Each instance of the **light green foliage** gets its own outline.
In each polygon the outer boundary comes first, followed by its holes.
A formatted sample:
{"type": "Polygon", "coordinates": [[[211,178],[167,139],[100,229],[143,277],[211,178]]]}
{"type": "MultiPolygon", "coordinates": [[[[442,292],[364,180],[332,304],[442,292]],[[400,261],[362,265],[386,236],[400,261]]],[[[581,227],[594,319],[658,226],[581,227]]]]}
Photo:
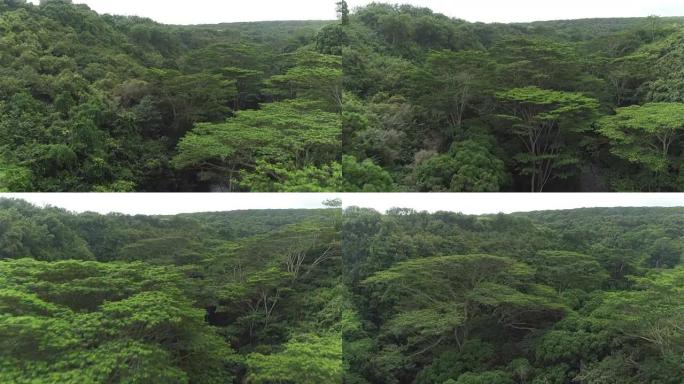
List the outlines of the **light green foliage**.
{"type": "Polygon", "coordinates": [[[355,322],[346,287],[340,283],[340,204],[332,202],[329,210],[271,210],[204,213],[169,216],[142,216],[74,214],[55,208],[39,208],[22,201],[0,199],[0,291],[0,383],[166,383],[173,384],[245,382],[249,376],[260,382],[340,382],[342,373],[341,329],[355,322]]]}
{"type": "Polygon", "coordinates": [[[611,140],[613,153],[631,162],[643,164],[654,172],[667,172],[672,161],[671,156],[671,148],[675,148],[684,134],[684,104],[674,103],[649,103],[642,106],[633,106],[617,109],[615,115],[602,118],[599,124],[601,133],[611,140]]]}
{"type": "Polygon", "coordinates": [[[26,191],[30,189],[31,171],[22,167],[0,163],[0,191],[5,192],[13,191],[18,192],[26,191]]]}
{"type": "Polygon", "coordinates": [[[464,318],[464,314],[455,308],[435,306],[437,307],[424,309],[410,310],[399,314],[388,322],[386,332],[392,335],[405,335],[409,337],[412,343],[418,343],[434,337],[439,337],[457,328],[463,324],[464,318]]]}
{"type": "Polygon", "coordinates": [[[257,353],[249,355],[246,362],[251,373],[247,376],[247,382],[257,384],[288,383],[314,384],[321,383],[342,383],[342,344],[340,334],[335,334],[320,336],[313,334],[304,334],[296,336],[285,343],[282,351],[269,355],[265,355],[257,353]]]}
{"type": "Polygon", "coordinates": [[[180,296],[180,276],[169,269],[161,268],[152,269],[140,264],[104,264],[93,262],[65,262],[51,263],[23,259],[0,263],[1,306],[8,309],[0,318],[0,339],[5,340],[2,350],[4,364],[0,368],[1,381],[22,383],[37,382],[103,382],[142,383],[152,379],[162,383],[187,383],[193,381],[220,383],[232,374],[224,369],[232,354],[231,349],[219,340],[217,332],[204,324],[202,311],[192,308],[191,304],[180,296]],[[191,358],[182,358],[189,351],[191,358]]]}
{"type": "Polygon", "coordinates": [[[292,67],[284,74],[271,77],[266,84],[275,95],[291,98],[301,97],[325,102],[328,110],[341,111],[342,103],[342,75],[341,58],[337,56],[319,54],[308,51],[296,54],[296,66],[292,67]]]}
{"type": "Polygon", "coordinates": [[[171,236],[165,236],[159,238],[143,239],[123,246],[119,252],[119,257],[124,260],[133,261],[143,261],[154,264],[167,264],[171,263],[180,265],[193,263],[201,259],[201,255],[197,251],[193,249],[199,247],[199,244],[185,237],[171,236]]]}
{"type": "Polygon", "coordinates": [[[264,161],[258,161],[256,168],[253,172],[243,172],[241,179],[240,184],[246,188],[254,191],[269,192],[332,192],[341,190],[342,171],[342,167],[340,163],[334,162],[329,165],[325,164],[320,166],[310,165],[302,169],[293,169],[294,167],[281,166],[268,163],[264,161]]]}
{"type": "Polygon", "coordinates": [[[572,136],[589,130],[598,108],[598,101],[580,94],[547,90],[534,87],[512,89],[504,92],[497,93],[497,98],[503,102],[512,105],[513,114],[500,116],[506,120],[510,134],[517,136],[523,141],[526,151],[517,158],[521,165],[524,173],[530,176],[531,192],[543,191],[550,179],[558,177],[563,178],[568,176],[577,161],[576,155],[568,151],[566,145],[572,140],[572,136]]]}
{"type": "MultiPolygon", "coordinates": [[[[179,153],[174,159],[174,164],[179,168],[198,170],[202,179],[226,184],[229,191],[234,189],[241,170],[257,168],[262,161],[261,170],[270,165],[290,164],[294,172],[314,166],[323,167],[337,159],[340,154],[339,140],[341,131],[339,114],[321,110],[318,102],[308,100],[298,99],[267,104],[257,111],[243,111],[238,113],[236,117],[222,124],[200,124],[180,141],[178,148],[179,153]]],[[[277,186],[270,187],[262,181],[253,187],[258,188],[266,187],[266,191],[277,189],[277,186]]],[[[278,183],[283,176],[277,173],[272,183],[278,183]]]]}
{"type": "Polygon", "coordinates": [[[600,304],[590,315],[598,325],[608,331],[619,341],[622,352],[613,356],[607,357],[583,370],[579,377],[587,380],[604,378],[608,383],[638,379],[632,382],[652,382],[675,383],[683,373],[678,361],[681,361],[682,345],[684,338],[681,321],[684,310],[684,304],[681,299],[682,268],[665,272],[654,272],[643,278],[634,278],[635,290],[618,292],[607,292],[601,299],[600,304]],[[642,353],[637,364],[624,365],[625,356],[637,347],[642,353]]]}
{"type": "MultiPolygon", "coordinates": [[[[539,122],[548,121],[565,121],[570,120],[574,117],[581,116],[597,106],[596,101],[576,93],[568,93],[543,89],[536,87],[528,87],[513,89],[496,94],[502,101],[518,103],[524,105],[536,105],[548,108],[529,117],[539,122]]],[[[517,116],[523,121],[529,116],[517,116]]],[[[584,127],[579,126],[574,129],[581,129],[584,127]]]]}
{"type": "Polygon", "coordinates": [[[662,37],[659,41],[647,47],[647,52],[649,55],[648,63],[652,66],[648,69],[652,75],[649,80],[645,85],[647,89],[646,101],[651,102],[684,102],[684,83],[679,63],[684,53],[684,48],[681,44],[682,33],[681,29],[676,29],[666,36],[662,37]]]}
{"type": "Polygon", "coordinates": [[[167,70],[152,70],[147,75],[154,83],[158,83],[164,91],[166,100],[161,101],[171,103],[175,117],[174,124],[178,126],[174,129],[182,129],[195,122],[202,121],[221,121],[230,111],[228,105],[235,97],[237,93],[235,81],[225,75],[239,77],[241,75],[229,72],[225,74],[213,74],[204,72],[187,75],[167,70]]]}
{"type": "Polygon", "coordinates": [[[640,339],[640,342],[650,343],[660,355],[664,356],[670,353],[679,354],[681,349],[681,339],[684,335],[681,325],[684,302],[680,299],[682,295],[682,280],[684,273],[681,268],[665,272],[653,273],[645,278],[635,278],[638,290],[631,292],[622,292],[606,293],[601,306],[593,313],[597,318],[611,320],[604,325],[618,331],[627,337],[640,339]]]}
{"type": "Polygon", "coordinates": [[[586,85],[596,85],[591,83],[592,78],[583,72],[583,64],[576,47],[571,42],[563,41],[553,41],[543,30],[518,36],[502,31],[504,35],[495,41],[495,45],[490,50],[490,55],[500,66],[497,72],[497,84],[503,88],[513,88],[531,86],[544,89],[569,90],[586,87],[586,85]]]}

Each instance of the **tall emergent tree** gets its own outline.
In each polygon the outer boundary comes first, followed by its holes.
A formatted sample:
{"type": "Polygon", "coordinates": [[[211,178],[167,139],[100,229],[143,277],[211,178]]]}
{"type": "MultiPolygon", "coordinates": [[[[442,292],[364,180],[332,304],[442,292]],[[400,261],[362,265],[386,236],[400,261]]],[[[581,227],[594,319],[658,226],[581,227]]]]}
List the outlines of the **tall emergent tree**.
{"type": "Polygon", "coordinates": [[[511,89],[497,94],[498,99],[508,107],[508,114],[499,116],[510,122],[510,132],[521,140],[526,151],[515,158],[521,167],[522,173],[530,176],[530,188],[532,192],[542,192],[550,179],[567,177],[572,173],[572,169],[579,159],[576,150],[568,149],[567,145],[578,134],[589,130],[599,107],[598,101],[578,93],[549,90],[533,87],[511,89]]]}
{"type": "Polygon", "coordinates": [[[338,16],[340,19],[342,25],[348,25],[349,23],[349,10],[348,5],[346,1],[343,0],[336,3],[338,16]]]}
{"type": "Polygon", "coordinates": [[[397,264],[366,279],[364,283],[380,294],[378,300],[396,302],[399,310],[388,322],[386,332],[406,342],[405,348],[411,351],[413,357],[430,352],[442,343],[454,343],[461,351],[468,340],[475,323],[485,317],[493,316],[501,326],[524,331],[530,331],[540,324],[535,316],[548,311],[562,311],[561,307],[553,303],[553,295],[537,287],[529,287],[525,285],[534,272],[526,265],[509,258],[489,255],[458,255],[412,259],[397,264]]]}

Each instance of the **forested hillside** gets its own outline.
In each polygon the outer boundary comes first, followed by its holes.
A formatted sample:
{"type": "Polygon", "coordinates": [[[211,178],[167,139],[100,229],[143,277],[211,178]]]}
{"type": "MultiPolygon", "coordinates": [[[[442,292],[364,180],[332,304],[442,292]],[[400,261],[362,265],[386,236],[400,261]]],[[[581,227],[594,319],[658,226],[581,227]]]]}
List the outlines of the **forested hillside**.
{"type": "Polygon", "coordinates": [[[68,0],[45,0],[36,5],[20,0],[1,0],[0,5],[0,191],[309,191],[340,190],[341,181],[341,122],[340,117],[341,57],[318,52],[317,33],[327,22],[276,22],[231,24],[207,26],[171,26],[136,17],[99,15],[84,5],[74,5],[68,0]]]}
{"type": "Polygon", "coordinates": [[[409,384],[600,384],[682,384],[684,370],[684,208],[605,208],[476,216],[442,212],[432,214],[397,208],[383,214],[369,209],[348,208],[342,218],[344,279],[352,292],[353,307],[343,330],[346,383],[409,384]]]}
{"type": "Polygon", "coordinates": [[[343,168],[348,190],[391,191],[684,191],[684,73],[681,68],[684,55],[684,18],[597,19],[508,24],[471,23],[407,5],[372,4],[348,13],[342,26],[337,27],[333,45],[342,52],[345,94],[343,120],[343,168]]]}
{"type": "Polygon", "coordinates": [[[340,242],[341,209],[252,211],[156,216],[101,215],[92,213],[74,214],[55,208],[38,208],[19,200],[0,200],[0,383],[203,383],[332,383],[342,381],[341,314],[347,295],[341,281],[340,242]]]}
{"type": "Polygon", "coordinates": [[[339,21],[266,22],[189,26],[161,25],[145,18],[100,15],[68,0],[44,0],[38,6],[19,0],[0,1],[0,191],[593,191],[683,191],[684,83],[682,72],[684,21],[680,18],[597,19],[508,24],[469,23],[410,6],[374,4],[350,12],[345,2],[338,3],[339,21]]]}

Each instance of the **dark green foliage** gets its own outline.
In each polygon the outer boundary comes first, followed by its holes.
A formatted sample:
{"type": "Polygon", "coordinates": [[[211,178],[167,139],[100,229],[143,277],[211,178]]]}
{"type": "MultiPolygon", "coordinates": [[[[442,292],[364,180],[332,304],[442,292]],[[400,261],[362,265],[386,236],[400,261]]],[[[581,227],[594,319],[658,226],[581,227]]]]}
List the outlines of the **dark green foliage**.
{"type": "Polygon", "coordinates": [[[684,99],[681,62],[684,57],[684,18],[595,19],[509,24],[468,23],[413,6],[374,3],[355,10],[348,24],[329,31],[320,43],[321,49],[343,53],[344,87],[349,94],[343,113],[350,116],[343,120],[343,153],[355,156],[360,163],[368,158],[391,174],[395,182],[390,191],[681,191],[682,127],[676,116],[684,99]],[[453,146],[472,140],[486,144],[486,149],[454,159],[453,146]],[[471,180],[480,173],[485,180],[471,180]]]}
{"type": "Polygon", "coordinates": [[[448,153],[429,158],[416,166],[416,185],[420,191],[431,192],[499,192],[505,184],[506,178],[503,162],[495,157],[487,148],[471,140],[459,143],[454,143],[448,153]]]}
{"type": "Polygon", "coordinates": [[[580,381],[590,383],[681,383],[684,301],[684,270],[681,259],[684,240],[684,210],[680,208],[604,208],[474,216],[446,212],[428,213],[396,208],[382,214],[372,210],[350,207],[343,216],[343,255],[344,277],[350,287],[358,326],[345,334],[345,359],[350,362],[345,376],[355,383],[499,383],[503,384],[544,383],[568,384],[580,381]]]}
{"type": "MultiPolygon", "coordinates": [[[[312,120],[325,111],[338,111],[341,75],[339,57],[319,54],[315,49],[318,31],[330,22],[285,22],[182,27],[162,25],[147,19],[96,14],[86,6],[60,0],[51,0],[35,5],[21,1],[3,2],[0,17],[0,191],[209,191],[232,183],[228,176],[219,180],[206,174],[200,167],[177,167],[173,159],[187,148],[177,146],[180,140],[205,125],[230,122],[237,111],[267,109],[272,101],[298,96],[322,102],[320,107],[298,112],[311,115],[312,120]],[[279,86],[296,89],[297,95],[272,91],[279,86]],[[301,57],[316,58],[303,63],[301,57]]],[[[295,174],[304,173],[300,180],[280,189],[296,189],[302,182],[310,189],[328,190],[339,189],[325,179],[336,177],[309,176],[312,167],[330,174],[329,168],[339,167],[339,159],[311,158],[309,163],[293,163],[289,158],[299,156],[284,146],[275,148],[289,156],[270,163],[295,174]]],[[[327,129],[302,133],[314,137],[323,136],[336,140],[336,150],[316,148],[314,152],[339,155],[339,138],[327,129]]],[[[262,191],[279,189],[256,179],[253,184],[242,183],[240,189],[262,191]]],[[[255,163],[246,164],[244,172],[258,174],[255,163]]],[[[229,149],[241,143],[223,143],[229,149]]]]}
{"type": "Polygon", "coordinates": [[[370,159],[366,159],[362,162],[358,162],[355,157],[344,155],[342,164],[344,171],[344,183],[343,190],[347,192],[381,192],[389,190],[392,186],[393,182],[391,175],[377,165],[370,159]]]}

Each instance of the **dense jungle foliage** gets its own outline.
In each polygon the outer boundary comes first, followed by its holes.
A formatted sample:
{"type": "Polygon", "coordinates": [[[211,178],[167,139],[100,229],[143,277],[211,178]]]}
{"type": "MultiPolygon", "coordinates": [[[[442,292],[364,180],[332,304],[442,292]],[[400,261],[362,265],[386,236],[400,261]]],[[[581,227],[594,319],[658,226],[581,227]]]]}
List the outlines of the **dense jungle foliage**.
{"type": "Polygon", "coordinates": [[[327,52],[342,54],[345,92],[343,111],[343,168],[348,190],[386,191],[684,191],[684,19],[671,17],[555,21],[520,24],[493,24],[471,23],[408,5],[373,4],[351,11],[341,2],[342,23],[326,27],[319,37],[327,52]]]}
{"type": "Polygon", "coordinates": [[[22,384],[146,383],[173,384],[247,383],[260,384],[291,383],[340,383],[342,374],[341,308],[347,307],[345,289],[341,281],[340,242],[341,209],[243,211],[157,216],[100,215],[93,213],[73,214],[57,208],[38,208],[23,201],[2,199],[0,203],[0,382],[22,384]]]}
{"type": "Polygon", "coordinates": [[[274,22],[229,24],[205,26],[171,26],[136,17],[99,15],[84,5],[72,4],[70,0],[42,0],[38,6],[21,0],[0,0],[0,191],[324,191],[341,189],[341,57],[317,52],[317,32],[329,22],[274,22]]]}
{"type": "Polygon", "coordinates": [[[21,0],[1,0],[0,5],[0,190],[15,191],[630,191],[684,191],[684,76],[682,72],[684,18],[664,17],[556,21],[515,24],[470,23],[407,5],[374,4],[350,11],[344,1],[338,2],[339,21],[273,22],[186,26],[163,25],[144,18],[101,15],[67,0],[43,0],[38,6],[21,0]]]}
{"type": "Polygon", "coordinates": [[[396,208],[383,215],[370,209],[346,208],[342,226],[344,282],[351,288],[353,306],[343,329],[345,369],[345,384],[558,384],[682,384],[684,368],[684,208],[602,208],[475,216],[444,212],[431,214],[396,208]]]}

